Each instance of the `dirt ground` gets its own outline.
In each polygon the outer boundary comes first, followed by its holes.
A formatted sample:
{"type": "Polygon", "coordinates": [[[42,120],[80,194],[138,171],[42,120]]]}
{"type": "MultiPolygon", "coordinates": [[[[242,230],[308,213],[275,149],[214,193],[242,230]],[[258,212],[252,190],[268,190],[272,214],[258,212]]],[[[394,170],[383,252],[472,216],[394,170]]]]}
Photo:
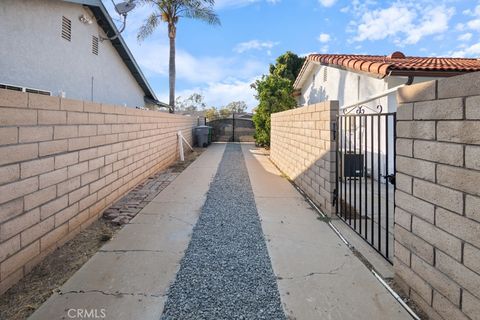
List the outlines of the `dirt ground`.
{"type": "MultiPolygon", "coordinates": [[[[96,253],[121,227],[110,222],[102,218],[95,222],[64,245],[57,249],[40,263],[25,277],[0,297],[0,319],[11,320],[26,319],[96,253]]],[[[169,167],[174,172],[181,172],[193,162],[205,149],[195,147],[195,151],[186,153],[185,158],[185,162],[178,161],[169,167]]]]}

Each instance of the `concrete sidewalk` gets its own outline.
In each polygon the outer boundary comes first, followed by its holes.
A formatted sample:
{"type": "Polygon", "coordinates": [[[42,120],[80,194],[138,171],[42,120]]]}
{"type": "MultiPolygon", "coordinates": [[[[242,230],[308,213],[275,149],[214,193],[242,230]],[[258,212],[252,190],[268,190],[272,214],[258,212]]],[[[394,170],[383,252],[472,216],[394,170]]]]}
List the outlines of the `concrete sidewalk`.
{"type": "Polygon", "coordinates": [[[59,292],[50,297],[30,318],[45,320],[79,318],[79,312],[94,312],[97,318],[114,319],[160,319],[166,298],[166,293],[178,270],[180,262],[189,243],[192,229],[196,222],[211,182],[216,172],[225,148],[226,144],[214,144],[183,172],[110,241],[61,287],[59,292]]]}
{"type": "MultiPolygon", "coordinates": [[[[225,149],[226,144],[214,144],[168,186],[69,280],[45,303],[32,315],[30,319],[69,319],[79,311],[96,312],[97,318],[112,319],[161,319],[168,289],[174,280],[196,224],[212,180],[216,173],[225,149]]],[[[289,319],[412,319],[408,314],[324,222],[317,219],[317,215],[303,198],[272,164],[264,151],[249,144],[241,145],[254,195],[255,204],[262,223],[262,227],[285,313],[289,319]]]]}
{"type": "Polygon", "coordinates": [[[288,319],[336,319],[340,320],[379,319],[413,319],[380,283],[365,266],[346,246],[326,223],[317,219],[318,215],[288,181],[281,174],[269,159],[266,152],[251,145],[243,145],[243,151],[264,233],[266,238],[271,261],[275,272],[283,306],[288,319]]]}

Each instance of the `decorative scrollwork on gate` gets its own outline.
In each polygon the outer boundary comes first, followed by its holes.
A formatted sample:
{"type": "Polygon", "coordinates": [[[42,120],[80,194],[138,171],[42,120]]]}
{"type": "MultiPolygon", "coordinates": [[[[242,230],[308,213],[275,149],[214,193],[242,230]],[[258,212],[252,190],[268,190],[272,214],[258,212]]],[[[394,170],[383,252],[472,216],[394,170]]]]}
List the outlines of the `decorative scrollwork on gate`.
{"type": "Polygon", "coordinates": [[[342,109],[343,114],[346,115],[353,113],[358,114],[358,115],[365,114],[365,110],[367,109],[375,113],[381,114],[383,112],[383,108],[382,105],[378,105],[374,108],[370,107],[366,105],[358,105],[351,107],[342,109]]]}

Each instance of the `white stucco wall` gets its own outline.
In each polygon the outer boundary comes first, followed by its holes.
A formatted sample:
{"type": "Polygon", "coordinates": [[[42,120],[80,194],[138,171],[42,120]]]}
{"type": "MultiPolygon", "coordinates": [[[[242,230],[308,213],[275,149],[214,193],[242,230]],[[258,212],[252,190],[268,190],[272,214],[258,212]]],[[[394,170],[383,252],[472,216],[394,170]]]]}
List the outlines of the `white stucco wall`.
{"type": "MultiPolygon", "coordinates": [[[[304,106],[327,100],[338,100],[340,107],[353,104],[374,95],[379,94],[387,90],[406,83],[408,79],[407,77],[388,77],[384,80],[363,74],[318,64],[311,71],[302,87],[301,94],[297,99],[299,106],[304,106]],[[325,68],[327,71],[326,82],[324,77],[325,68]]],[[[386,116],[381,116],[379,124],[377,116],[365,118],[351,118],[352,123],[347,122],[348,118],[342,121],[343,133],[346,125],[351,135],[343,135],[342,152],[354,151],[351,146],[357,145],[356,154],[365,154],[365,147],[361,149],[357,146],[364,145],[367,138],[367,170],[377,179],[378,174],[377,169],[373,172],[370,160],[373,154],[374,169],[378,167],[378,157],[380,153],[380,175],[392,174],[394,170],[394,145],[393,141],[394,131],[394,120],[391,116],[386,124],[386,116]],[[388,157],[386,144],[387,136],[389,141],[388,148],[388,157]],[[377,142],[380,134],[380,144],[377,142]],[[374,135],[371,140],[372,130],[374,135]],[[388,162],[388,173],[386,168],[388,162]],[[388,130],[385,129],[388,124],[388,130]]],[[[395,113],[397,108],[396,91],[386,96],[361,105],[369,107],[374,110],[364,109],[366,114],[373,113],[378,105],[382,105],[382,113],[395,113]]],[[[428,81],[433,78],[415,77],[414,83],[428,81]]],[[[381,179],[382,184],[386,181],[381,179]]]]}
{"type": "MultiPolygon", "coordinates": [[[[302,87],[301,94],[297,99],[298,106],[304,106],[328,100],[338,100],[340,107],[352,104],[395,87],[406,83],[409,78],[392,76],[385,79],[380,79],[364,74],[318,64],[312,70],[302,87]],[[325,70],[327,70],[327,81],[324,81],[325,70]]],[[[396,100],[396,93],[394,92],[387,96],[364,104],[369,107],[374,108],[380,104],[383,108],[383,112],[396,112],[397,103],[396,100]]],[[[419,77],[415,77],[413,83],[423,82],[432,80],[434,78],[419,77]]],[[[366,113],[372,113],[367,109],[365,109],[366,113]]]]}
{"type": "Polygon", "coordinates": [[[90,25],[80,22],[79,18],[83,13],[93,17],[89,10],[80,5],[54,0],[0,0],[0,83],[51,91],[53,95],[59,95],[62,90],[67,98],[92,101],[92,77],[93,79],[93,101],[130,106],[128,107],[144,106],[144,93],[114,48],[109,41],[99,42],[99,55],[93,55],[92,50],[92,36],[104,35],[100,27],[94,22],[90,25]],[[72,21],[72,38],[70,42],[61,37],[62,16],[66,17],[72,21]]]}

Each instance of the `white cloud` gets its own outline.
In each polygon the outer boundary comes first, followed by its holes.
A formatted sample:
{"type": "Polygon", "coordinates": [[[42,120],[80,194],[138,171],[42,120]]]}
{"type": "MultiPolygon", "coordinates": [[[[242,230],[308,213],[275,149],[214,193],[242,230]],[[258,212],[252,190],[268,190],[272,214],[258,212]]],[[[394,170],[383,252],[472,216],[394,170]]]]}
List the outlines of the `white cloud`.
{"type": "Polygon", "coordinates": [[[452,52],[451,55],[454,57],[475,57],[480,55],[480,43],[477,43],[473,45],[465,48],[464,49],[452,52]]]}
{"type": "Polygon", "coordinates": [[[357,35],[355,38],[356,41],[373,40],[381,40],[403,31],[405,27],[412,25],[412,23],[416,15],[414,12],[403,6],[396,4],[386,9],[379,9],[365,13],[362,18],[362,23],[357,28],[357,35]]]}
{"type": "Polygon", "coordinates": [[[318,0],[321,5],[326,7],[330,7],[334,5],[337,1],[338,0],[318,0]]]}
{"type": "Polygon", "coordinates": [[[395,43],[400,46],[407,44],[416,44],[423,38],[427,36],[440,34],[448,30],[448,23],[454,13],[454,9],[446,7],[442,5],[435,7],[422,7],[413,5],[409,3],[402,3],[398,2],[387,8],[370,11],[365,11],[361,17],[361,22],[357,26],[355,22],[351,24],[356,27],[356,34],[355,41],[374,40],[380,40],[388,38],[392,38],[395,43]]]}
{"type": "Polygon", "coordinates": [[[318,42],[319,41],[322,43],[328,43],[331,39],[330,35],[326,33],[321,33],[318,38],[318,42]]]}
{"type": "Polygon", "coordinates": [[[423,18],[420,24],[412,26],[407,33],[408,35],[404,42],[408,44],[413,44],[417,43],[420,39],[426,36],[442,33],[448,30],[448,23],[454,12],[454,8],[447,8],[443,6],[440,6],[423,12],[423,18]]]}
{"type": "Polygon", "coordinates": [[[466,34],[459,35],[457,39],[460,41],[469,41],[472,37],[473,36],[472,33],[464,33],[466,34]]]}
{"type": "Polygon", "coordinates": [[[468,28],[476,31],[480,31],[480,18],[476,19],[474,19],[467,22],[467,24],[468,28]]]}
{"type": "Polygon", "coordinates": [[[278,42],[269,41],[249,40],[251,41],[244,42],[237,44],[233,50],[238,53],[243,53],[250,50],[267,50],[267,54],[274,46],[278,45],[278,42]]]}
{"type": "Polygon", "coordinates": [[[321,53],[328,53],[329,49],[329,46],[327,45],[325,45],[321,47],[320,50],[321,53]]]}

